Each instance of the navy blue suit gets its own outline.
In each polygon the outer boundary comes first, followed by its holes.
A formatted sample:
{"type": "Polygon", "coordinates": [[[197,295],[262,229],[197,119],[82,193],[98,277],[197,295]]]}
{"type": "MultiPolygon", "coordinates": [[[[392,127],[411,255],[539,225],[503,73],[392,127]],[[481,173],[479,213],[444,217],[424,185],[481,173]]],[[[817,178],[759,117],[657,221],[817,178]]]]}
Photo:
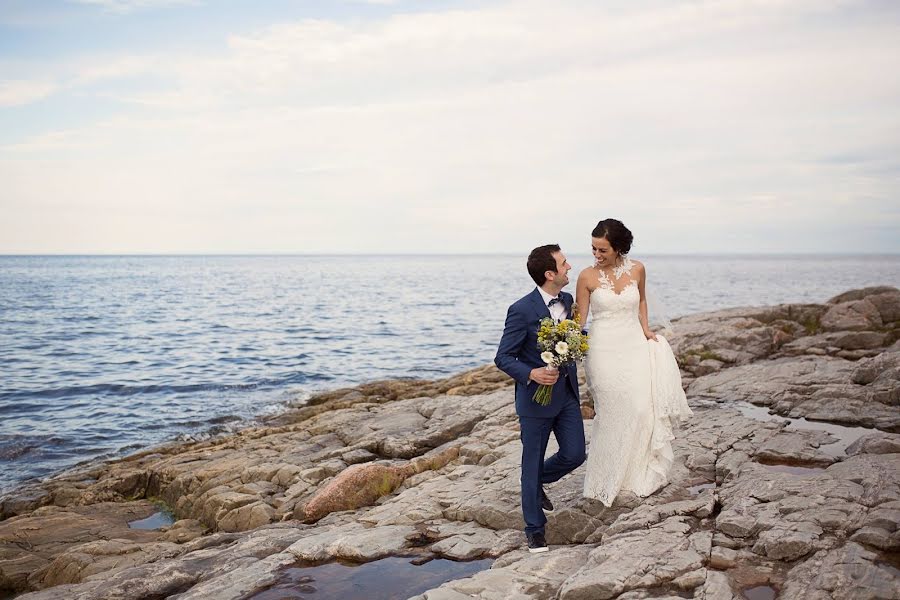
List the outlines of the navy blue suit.
{"type": "MultiPolygon", "coordinates": [[[[528,381],[532,369],[544,366],[537,343],[537,336],[540,320],[551,315],[539,291],[536,289],[510,306],[507,315],[504,330],[495,359],[495,365],[515,380],[515,404],[520,423],[520,433],[523,446],[521,468],[521,499],[526,533],[543,533],[546,518],[541,507],[541,485],[559,480],[585,461],[585,443],[578,388],[577,370],[574,364],[560,369],[560,376],[553,388],[551,404],[542,407],[532,399],[539,384],[528,381]],[[560,448],[558,453],[545,460],[544,456],[551,431],[555,436],[560,448]]],[[[573,299],[570,294],[562,291],[561,296],[567,315],[571,319],[573,299]]]]}

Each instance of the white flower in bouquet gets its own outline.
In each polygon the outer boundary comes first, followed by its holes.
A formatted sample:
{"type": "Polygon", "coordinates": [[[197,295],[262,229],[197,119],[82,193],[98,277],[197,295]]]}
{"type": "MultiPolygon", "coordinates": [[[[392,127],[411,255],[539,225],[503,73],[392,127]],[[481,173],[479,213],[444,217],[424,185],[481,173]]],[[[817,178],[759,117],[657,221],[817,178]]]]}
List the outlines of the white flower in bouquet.
{"type": "MultiPolygon", "coordinates": [[[[584,358],[588,350],[588,336],[581,331],[576,310],[572,318],[556,323],[549,317],[541,320],[538,332],[538,349],[542,351],[540,356],[549,368],[553,366],[559,368],[573,363],[584,358]]],[[[553,386],[541,384],[533,395],[533,400],[544,407],[550,404],[553,386]]]]}

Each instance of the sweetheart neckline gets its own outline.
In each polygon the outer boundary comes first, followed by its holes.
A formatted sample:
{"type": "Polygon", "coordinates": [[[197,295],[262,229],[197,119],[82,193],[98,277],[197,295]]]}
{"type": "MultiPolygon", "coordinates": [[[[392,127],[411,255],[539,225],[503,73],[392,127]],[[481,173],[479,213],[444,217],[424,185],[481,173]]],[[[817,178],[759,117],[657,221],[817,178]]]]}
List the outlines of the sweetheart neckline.
{"type": "Polygon", "coordinates": [[[616,296],[620,296],[627,290],[632,287],[637,287],[637,281],[632,280],[617,293],[614,288],[603,288],[599,286],[590,291],[589,295],[592,296],[594,292],[599,290],[610,291],[616,296]]]}

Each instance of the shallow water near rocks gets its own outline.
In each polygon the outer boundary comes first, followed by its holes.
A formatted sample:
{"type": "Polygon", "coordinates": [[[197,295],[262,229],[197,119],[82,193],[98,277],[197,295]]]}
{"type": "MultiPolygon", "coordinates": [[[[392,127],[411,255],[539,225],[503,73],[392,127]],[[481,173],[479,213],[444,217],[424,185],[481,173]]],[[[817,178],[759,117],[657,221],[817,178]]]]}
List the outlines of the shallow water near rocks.
{"type": "Polygon", "coordinates": [[[776,590],[769,586],[756,586],[742,590],[742,596],[748,600],[774,600],[777,596],[776,590]]]}
{"type": "Polygon", "coordinates": [[[493,559],[459,562],[443,559],[435,559],[418,566],[411,563],[412,557],[390,557],[363,564],[328,563],[314,566],[290,567],[284,570],[275,585],[248,598],[248,600],[287,600],[298,599],[321,600],[389,600],[414,596],[449,581],[464,578],[491,567],[493,559]]]}
{"type": "Polygon", "coordinates": [[[155,530],[172,525],[175,521],[174,515],[166,510],[161,510],[143,519],[128,522],[128,527],[132,529],[151,530],[155,530]]]}
{"type": "Polygon", "coordinates": [[[787,428],[792,429],[818,430],[828,432],[838,439],[838,441],[830,444],[822,445],[820,450],[833,457],[839,457],[845,455],[847,447],[865,435],[874,432],[878,430],[861,427],[845,426],[823,421],[811,421],[804,418],[790,419],[791,423],[787,428]]]}
{"type": "Polygon", "coordinates": [[[755,405],[745,402],[738,402],[725,404],[736,409],[746,416],[759,421],[790,422],[785,429],[792,430],[808,430],[825,431],[838,439],[834,443],[824,444],[820,447],[823,452],[833,457],[840,457],[845,455],[847,447],[861,437],[878,430],[861,427],[846,426],[824,421],[811,421],[804,418],[792,418],[770,413],[768,407],[755,405]]]}
{"type": "Polygon", "coordinates": [[[712,482],[708,482],[691,486],[687,488],[690,494],[695,495],[699,495],[703,490],[708,489],[715,489],[716,484],[712,482]]]}
{"type": "Polygon", "coordinates": [[[768,464],[760,463],[764,468],[770,471],[786,473],[797,475],[809,475],[822,473],[826,469],[823,467],[807,467],[795,465],[777,464],[768,464]]]}

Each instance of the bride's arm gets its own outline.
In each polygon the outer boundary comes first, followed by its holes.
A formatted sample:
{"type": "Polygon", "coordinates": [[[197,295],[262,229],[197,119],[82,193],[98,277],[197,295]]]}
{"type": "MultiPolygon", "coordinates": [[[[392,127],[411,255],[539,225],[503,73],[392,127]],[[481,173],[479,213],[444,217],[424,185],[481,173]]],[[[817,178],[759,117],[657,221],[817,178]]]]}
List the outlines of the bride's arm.
{"type": "Polygon", "coordinates": [[[645,337],[649,340],[657,341],[657,337],[651,330],[649,326],[648,309],[646,295],[646,271],[642,263],[636,263],[640,269],[638,284],[640,294],[639,313],[639,318],[645,337]]]}
{"type": "Polygon", "coordinates": [[[588,284],[590,277],[589,269],[584,269],[579,275],[576,287],[576,302],[579,318],[579,327],[584,330],[590,308],[590,290],[588,284]]]}

